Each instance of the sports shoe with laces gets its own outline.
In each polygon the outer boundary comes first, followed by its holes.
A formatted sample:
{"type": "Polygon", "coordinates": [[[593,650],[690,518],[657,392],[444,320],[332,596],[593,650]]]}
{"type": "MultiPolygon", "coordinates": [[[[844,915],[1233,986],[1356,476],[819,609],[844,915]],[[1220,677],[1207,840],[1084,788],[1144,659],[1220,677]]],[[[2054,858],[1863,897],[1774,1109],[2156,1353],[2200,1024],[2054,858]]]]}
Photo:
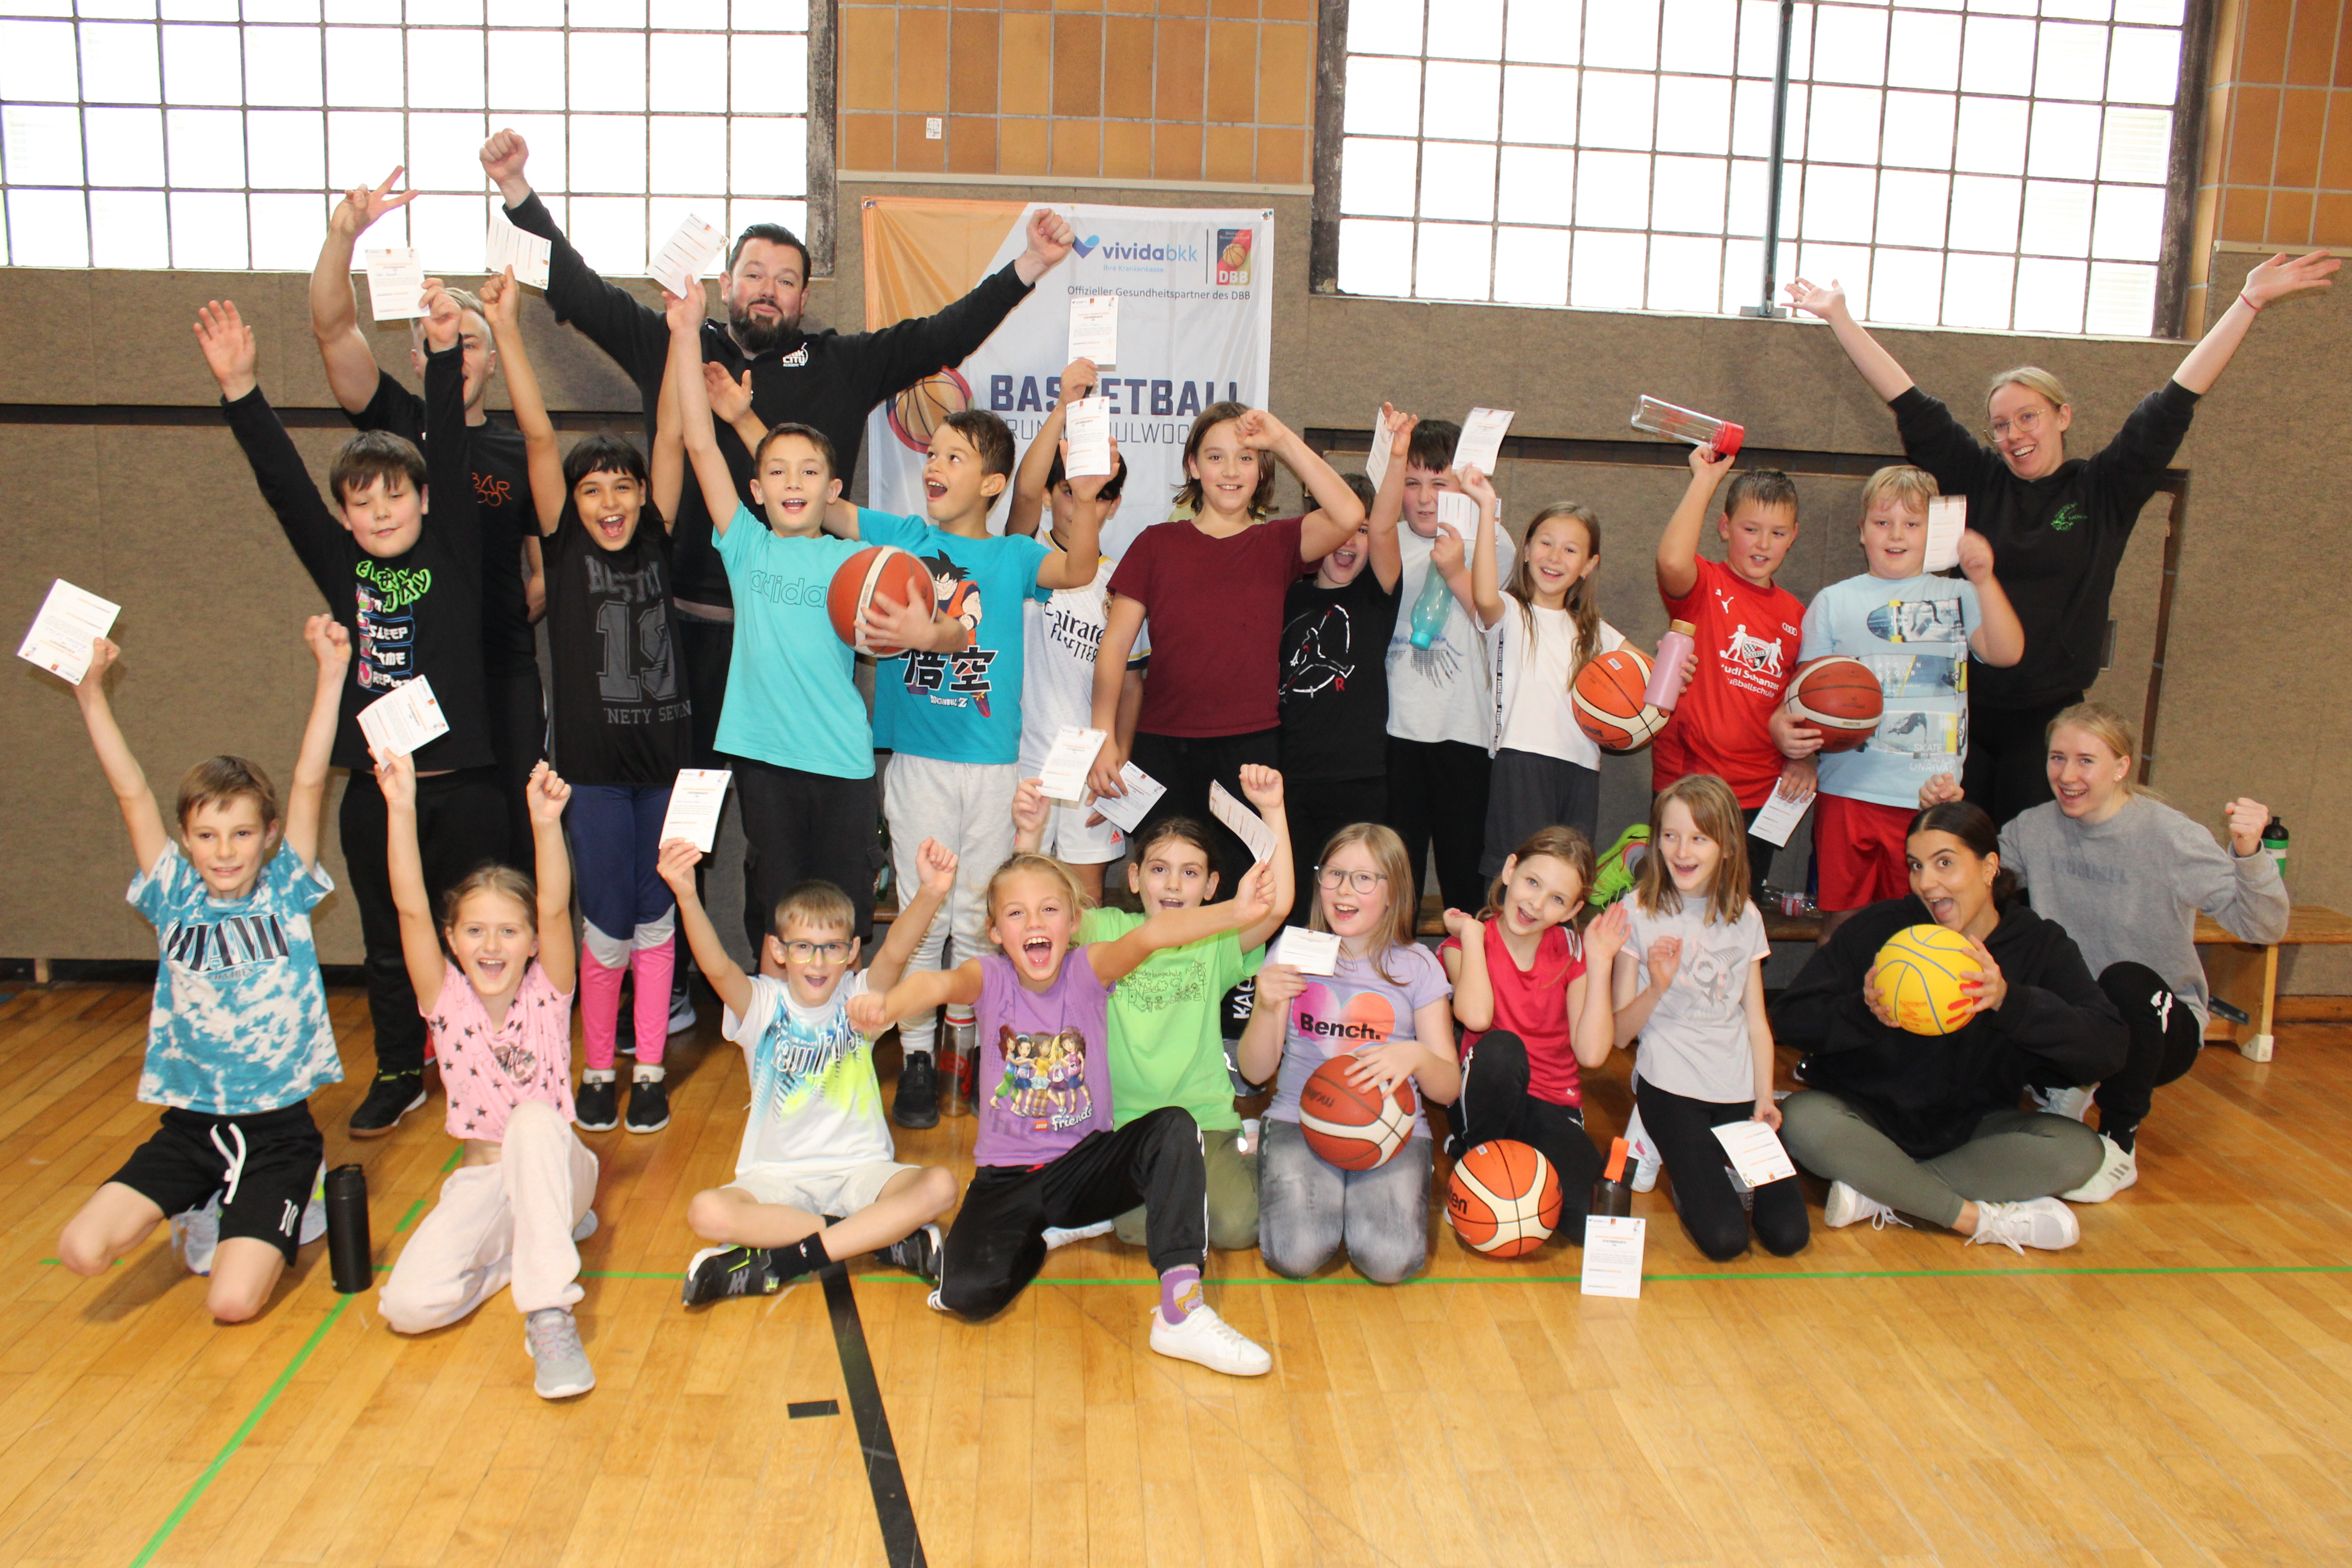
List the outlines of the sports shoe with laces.
{"type": "Polygon", "coordinates": [[[731,1297],[773,1294],[785,1282],[769,1249],[738,1247],[710,1247],[696,1253],[689,1260],[682,1295],[683,1305],[695,1306],[731,1297]]]}
{"type": "Polygon", "coordinates": [[[421,1068],[402,1072],[379,1072],[363,1100],[350,1119],[348,1130],[353,1137],[368,1138],[389,1134],[407,1113],[425,1107],[427,1098],[421,1068]]]}
{"type": "Polygon", "coordinates": [[[587,1069],[575,1094],[575,1124],[585,1131],[609,1131],[618,1124],[619,1113],[616,1075],[612,1069],[587,1069]]]}
{"type": "Polygon", "coordinates": [[[2098,1085],[2089,1085],[2066,1088],[2035,1089],[2031,1091],[2031,1098],[2043,1112],[2079,1121],[2084,1121],[2094,1100],[2098,1085]]]}
{"type": "Polygon", "coordinates": [[[1648,1137],[1637,1108],[1627,1123],[1625,1135],[1634,1164],[1632,1184],[1633,1191],[1645,1193],[1654,1189],[1662,1168],[1662,1157],[1648,1137]]]}
{"type": "Polygon", "coordinates": [[[937,1224],[926,1224],[900,1240],[873,1253],[877,1260],[900,1268],[934,1286],[940,1282],[943,1241],[942,1234],[937,1224]]]}
{"type": "Polygon", "coordinates": [[[1117,1220],[1113,1219],[1082,1226],[1067,1227],[1047,1227],[1041,1233],[1049,1252],[1077,1242],[1109,1234],[1115,1229],[1117,1220]]]}
{"type": "Polygon", "coordinates": [[[698,1019],[690,985],[673,990],[667,1026],[668,1033],[673,1036],[695,1028],[698,1019]]]}
{"type": "Polygon", "coordinates": [[[1238,1376],[1261,1376],[1272,1369],[1271,1354],[1223,1320],[1213,1309],[1204,1304],[1194,1306],[1181,1323],[1169,1326],[1157,1305],[1151,1310],[1150,1348],[1158,1353],[1200,1364],[1214,1371],[1238,1376]]]}
{"type": "Polygon", "coordinates": [[[1890,1206],[1867,1197],[1850,1185],[1842,1182],[1832,1182],[1828,1191],[1824,1209],[1824,1225],[1830,1228],[1840,1228],[1868,1219],[1877,1230],[1891,1225],[1906,1228],[1912,1228],[1890,1206]]]}
{"type": "Polygon", "coordinates": [[[898,1077],[890,1119],[902,1129],[919,1130],[935,1127],[939,1121],[937,1068],[932,1052],[908,1052],[898,1077]]]}
{"type": "Polygon", "coordinates": [[[2082,1184],[2058,1195],[2067,1203],[2104,1203],[2137,1183],[2136,1151],[2125,1151],[2112,1140],[2102,1134],[2104,1158],[2100,1169],[2082,1184]]]}
{"type": "Polygon", "coordinates": [[[322,1160],[311,1193],[302,1215],[298,1234],[298,1246],[310,1245],[324,1236],[327,1226],[323,1186],[326,1166],[322,1160]]]}
{"type": "Polygon", "coordinates": [[[2026,1247],[2053,1251],[2074,1246],[2080,1239],[2079,1224],[2065,1205],[2053,1197],[2042,1197],[2013,1203],[1978,1203],[1979,1217],[1976,1231],[1966,1239],[1969,1244],[1994,1244],[2006,1246],[2021,1256],[2026,1247]]]}
{"type": "Polygon", "coordinates": [[[535,1363],[534,1391],[543,1399],[562,1399],[583,1394],[593,1388],[595,1381],[572,1311],[550,1307],[532,1311],[525,1318],[526,1349],[535,1363]]]}
{"type": "Polygon", "coordinates": [[[169,1222],[173,1244],[192,1274],[208,1278],[219,1237],[222,1195],[216,1190],[203,1206],[172,1216],[169,1222]]]}
{"type": "Polygon", "coordinates": [[[659,1068],[641,1065],[635,1069],[625,1120],[627,1131],[633,1133],[651,1133],[667,1126],[671,1119],[665,1079],[659,1068]]]}

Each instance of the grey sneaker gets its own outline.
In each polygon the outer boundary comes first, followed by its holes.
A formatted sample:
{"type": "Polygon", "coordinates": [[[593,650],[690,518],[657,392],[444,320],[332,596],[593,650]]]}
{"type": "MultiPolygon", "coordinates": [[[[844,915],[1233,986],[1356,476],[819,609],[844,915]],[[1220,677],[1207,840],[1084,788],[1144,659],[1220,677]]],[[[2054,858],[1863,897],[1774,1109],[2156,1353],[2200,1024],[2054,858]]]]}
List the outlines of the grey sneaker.
{"type": "Polygon", "coordinates": [[[535,1391],[541,1397],[549,1400],[574,1397],[593,1388],[595,1380],[582,1342],[573,1315],[567,1310],[550,1308],[533,1311],[525,1316],[526,1348],[536,1366],[535,1391]]]}
{"type": "Polygon", "coordinates": [[[327,1226],[323,1186],[326,1166],[322,1160],[311,1193],[301,1216],[298,1237],[298,1246],[306,1246],[315,1242],[324,1236],[327,1226]]]}
{"type": "Polygon", "coordinates": [[[878,1261],[897,1267],[935,1287],[940,1282],[943,1239],[940,1227],[935,1223],[924,1225],[899,1241],[877,1250],[872,1256],[878,1261]]]}
{"type": "Polygon", "coordinates": [[[218,1242],[222,1203],[221,1192],[215,1191],[203,1206],[170,1217],[170,1227],[173,1246],[180,1251],[191,1274],[208,1278],[218,1242]]]}

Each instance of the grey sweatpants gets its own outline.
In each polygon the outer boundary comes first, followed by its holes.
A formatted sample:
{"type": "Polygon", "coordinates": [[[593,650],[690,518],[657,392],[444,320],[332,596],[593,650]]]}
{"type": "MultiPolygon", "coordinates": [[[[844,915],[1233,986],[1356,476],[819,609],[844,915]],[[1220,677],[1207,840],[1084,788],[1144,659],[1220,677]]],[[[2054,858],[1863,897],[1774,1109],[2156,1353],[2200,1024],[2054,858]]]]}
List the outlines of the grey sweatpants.
{"type": "MultiPolygon", "coordinates": [[[[1254,1250],[1259,1246],[1259,1154],[1240,1152],[1237,1129],[1202,1130],[1202,1134],[1207,1187],[1207,1225],[1210,1247],[1219,1250],[1254,1250]]],[[[1147,1237],[1147,1211],[1139,1205],[1118,1217],[1114,1232],[1120,1242],[1134,1246],[1145,1245],[1147,1237]]]]}
{"type": "Polygon", "coordinates": [[[1299,1279],[1320,1268],[1344,1247],[1357,1272],[1376,1283],[1394,1284],[1422,1270],[1427,1257],[1433,1143],[1428,1135],[1413,1135],[1389,1163],[1369,1171],[1349,1172],[1330,1164],[1315,1153],[1297,1121],[1268,1119],[1263,1124],[1260,1166],[1259,1245],[1263,1260],[1278,1275],[1299,1279]]]}
{"type": "Polygon", "coordinates": [[[2054,1194],[2077,1187],[2099,1169],[2104,1152],[2098,1134],[2077,1121],[2039,1112],[1999,1110],[1979,1120],[1969,1142],[1924,1162],[1908,1156],[1861,1108],[1829,1091],[1808,1089],[1781,1101],[1781,1140],[1795,1163],[1818,1174],[1843,1183],[1894,1210],[1952,1227],[1969,1201],[2009,1202],[2054,1194]]]}

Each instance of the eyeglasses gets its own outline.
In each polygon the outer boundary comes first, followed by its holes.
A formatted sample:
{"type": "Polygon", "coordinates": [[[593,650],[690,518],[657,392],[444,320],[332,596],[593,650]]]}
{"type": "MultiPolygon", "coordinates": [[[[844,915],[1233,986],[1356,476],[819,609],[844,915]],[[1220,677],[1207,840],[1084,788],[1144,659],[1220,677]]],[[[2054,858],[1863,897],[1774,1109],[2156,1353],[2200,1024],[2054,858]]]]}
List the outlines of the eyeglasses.
{"type": "Polygon", "coordinates": [[[1338,868],[1317,867],[1317,876],[1319,886],[1328,890],[1337,890],[1344,884],[1359,894],[1371,894],[1387,879],[1385,872],[1360,869],[1351,871],[1338,868]]]}
{"type": "Polygon", "coordinates": [[[845,962],[850,954],[852,943],[845,940],[816,942],[803,940],[787,942],[782,944],[788,958],[793,962],[804,963],[820,957],[829,962],[845,962]]]}
{"type": "Polygon", "coordinates": [[[2004,437],[2013,431],[2020,436],[2030,435],[2040,428],[2043,416],[2039,409],[2029,408],[2018,412],[2013,420],[1995,417],[1990,423],[1990,433],[1997,438],[2004,437]]]}

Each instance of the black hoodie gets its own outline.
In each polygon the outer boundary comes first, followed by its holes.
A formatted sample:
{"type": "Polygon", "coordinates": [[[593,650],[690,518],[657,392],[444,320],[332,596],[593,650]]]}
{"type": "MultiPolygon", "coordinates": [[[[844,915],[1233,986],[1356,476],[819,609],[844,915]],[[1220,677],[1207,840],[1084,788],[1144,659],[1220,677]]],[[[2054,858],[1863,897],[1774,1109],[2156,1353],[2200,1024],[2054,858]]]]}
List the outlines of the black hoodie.
{"type": "Polygon", "coordinates": [[[2025,1087],[2094,1083],[2123,1068],[2129,1037],[2119,1013],[2095,981],[2074,943],[2063,929],[2019,900],[2008,903],[1985,943],[2007,983],[2003,1005],[1947,1037],[1916,1035],[1882,1024],[1862,1001],[1862,983],[1885,942],[1907,926],[1934,923],[1918,897],[1869,905],[1848,921],[1816,952],[1769,1012],[1775,1040],[1805,1053],[1798,1075],[1806,1087],[1830,1091],[1861,1107],[1908,1155],[1927,1159],[1967,1142],[1986,1113],[2017,1108],[2025,1087]]]}
{"type": "Polygon", "coordinates": [[[1969,658],[1969,694],[1971,706],[2014,710],[2077,700],[2098,678],[2116,573],[2138,515],[2159,484],[2191,421],[2198,395],[2170,381],[2141,401],[2109,444],[2090,458],[2070,458],[2040,480],[2018,479],[1997,451],[1979,444],[1942,403],[1914,386],[1891,401],[1907,458],[1934,476],[1945,495],[1967,497],[1969,527],[1986,537],[1994,553],[1996,576],[2019,616],[2027,641],[2023,658],[2006,669],[1969,658]]]}

